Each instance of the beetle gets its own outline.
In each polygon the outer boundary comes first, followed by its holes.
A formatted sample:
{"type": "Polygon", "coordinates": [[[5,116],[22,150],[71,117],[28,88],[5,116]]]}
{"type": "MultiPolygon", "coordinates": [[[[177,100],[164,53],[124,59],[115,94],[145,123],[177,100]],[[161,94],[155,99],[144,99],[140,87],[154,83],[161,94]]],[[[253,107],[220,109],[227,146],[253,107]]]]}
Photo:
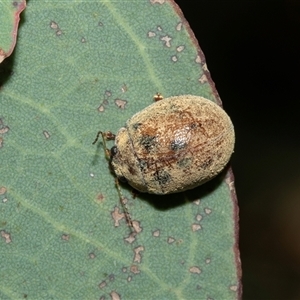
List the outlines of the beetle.
{"type": "Polygon", "coordinates": [[[210,180],[220,173],[227,164],[233,152],[235,140],[234,128],[230,118],[219,105],[203,97],[192,95],[182,95],[163,98],[158,93],[154,98],[159,100],[132,116],[115,136],[110,131],[106,132],[99,131],[93,145],[97,142],[100,135],[102,136],[104,149],[113,171],[119,181],[125,181],[137,191],[142,192],[161,195],[182,192],[197,187],[210,180]],[[115,140],[115,144],[110,150],[106,148],[106,140],[115,140]]]}

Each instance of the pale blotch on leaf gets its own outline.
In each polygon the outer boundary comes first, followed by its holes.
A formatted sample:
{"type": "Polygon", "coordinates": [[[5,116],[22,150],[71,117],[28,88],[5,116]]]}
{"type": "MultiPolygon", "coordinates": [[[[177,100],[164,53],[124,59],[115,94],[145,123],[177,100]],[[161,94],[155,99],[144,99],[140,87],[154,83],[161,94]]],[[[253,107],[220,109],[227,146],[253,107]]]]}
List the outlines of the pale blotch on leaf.
{"type": "Polygon", "coordinates": [[[119,294],[117,292],[113,291],[110,293],[111,299],[112,300],[121,300],[121,298],[119,294]]]}
{"type": "Polygon", "coordinates": [[[54,30],[56,34],[56,36],[60,36],[62,34],[62,30],[59,28],[58,23],[54,22],[56,21],[51,21],[50,24],[50,28],[54,30]]]}
{"type": "Polygon", "coordinates": [[[229,187],[230,191],[233,191],[235,189],[234,185],[234,181],[232,181],[232,180],[229,175],[226,179],[227,180],[225,180],[229,187]]]}
{"type": "Polygon", "coordinates": [[[207,215],[211,214],[212,210],[208,208],[205,208],[204,210],[207,215]]]}
{"type": "Polygon", "coordinates": [[[171,47],[171,42],[172,38],[170,36],[166,35],[166,36],[161,37],[161,41],[163,41],[165,46],[169,48],[171,47]]]}
{"type": "Polygon", "coordinates": [[[165,3],[165,0],[150,0],[150,3],[153,4],[161,4],[165,3]]]}
{"type": "Polygon", "coordinates": [[[1,233],[1,237],[5,240],[5,244],[6,242],[7,244],[12,242],[11,235],[7,232],[4,230],[3,229],[0,233],[1,233]]]}
{"type": "Polygon", "coordinates": [[[131,282],[132,280],[132,276],[128,276],[127,278],[127,282],[131,282]]]}
{"type": "Polygon", "coordinates": [[[70,237],[69,235],[65,234],[63,234],[61,238],[63,239],[61,240],[69,241],[70,237]]]}
{"type": "Polygon", "coordinates": [[[144,251],[144,247],[142,246],[140,246],[134,249],[135,254],[133,262],[141,263],[141,259],[142,259],[140,252],[144,251]]]}
{"type": "Polygon", "coordinates": [[[185,46],[181,45],[180,47],[179,45],[176,49],[177,52],[182,52],[185,48],[185,46]]]}
{"type": "Polygon", "coordinates": [[[157,230],[155,231],[151,234],[155,237],[159,237],[160,235],[160,230],[157,230]]]}
{"type": "Polygon", "coordinates": [[[119,227],[120,225],[119,221],[123,219],[124,217],[125,219],[124,213],[120,213],[120,211],[118,207],[116,206],[115,205],[114,211],[111,212],[111,215],[114,221],[114,225],[115,227],[119,227]]]}
{"type": "Polygon", "coordinates": [[[174,54],[171,58],[172,63],[173,62],[177,62],[178,61],[178,57],[175,55],[174,54]]]}
{"type": "Polygon", "coordinates": [[[140,233],[142,231],[142,227],[140,226],[140,222],[135,220],[132,221],[133,227],[136,233],[140,233]]]}
{"type": "Polygon", "coordinates": [[[9,127],[7,126],[3,126],[5,127],[1,127],[0,130],[0,134],[4,134],[8,132],[9,131],[9,127]]]}
{"type": "Polygon", "coordinates": [[[50,27],[51,29],[55,29],[55,30],[59,28],[58,24],[54,21],[51,21],[50,23],[50,27]]]}
{"type": "Polygon", "coordinates": [[[196,216],[196,220],[199,221],[203,220],[202,219],[202,215],[201,214],[197,214],[196,216]]]}
{"type": "Polygon", "coordinates": [[[201,82],[202,84],[207,82],[207,76],[206,75],[202,75],[199,80],[200,84],[201,82]]]}
{"type": "Polygon", "coordinates": [[[7,191],[6,187],[2,186],[0,188],[0,195],[2,195],[6,193],[7,191]]]}
{"type": "Polygon", "coordinates": [[[202,68],[204,71],[208,71],[207,64],[205,62],[202,66],[202,68]]]}
{"type": "Polygon", "coordinates": [[[107,285],[106,281],[102,281],[98,286],[101,290],[102,289],[107,286],[107,285]]]}
{"type": "Polygon", "coordinates": [[[200,64],[202,61],[200,56],[198,54],[195,60],[196,63],[200,64]]]}
{"type": "Polygon", "coordinates": [[[201,269],[199,267],[195,266],[191,267],[190,266],[189,272],[190,270],[190,273],[196,274],[200,274],[201,273],[201,269]]]}
{"type": "Polygon", "coordinates": [[[180,22],[176,25],[176,29],[177,31],[181,31],[183,25],[182,22],[180,22]]]}
{"type": "Polygon", "coordinates": [[[124,239],[127,243],[131,244],[135,241],[136,233],[137,232],[131,232],[129,236],[128,237],[124,239]]]}
{"type": "Polygon", "coordinates": [[[128,88],[126,84],[122,84],[124,85],[121,87],[121,90],[123,93],[127,92],[128,88]]]}
{"type": "Polygon", "coordinates": [[[140,272],[140,271],[137,265],[131,265],[130,270],[133,274],[139,274],[140,272]]]}
{"type": "Polygon", "coordinates": [[[210,264],[211,260],[212,259],[207,258],[205,261],[206,264],[210,264]]]}
{"type": "Polygon", "coordinates": [[[200,200],[197,200],[193,201],[194,204],[198,206],[200,205],[200,200]]]}
{"type": "Polygon", "coordinates": [[[201,225],[197,224],[192,224],[192,231],[194,232],[200,230],[201,230],[201,225]]]}
{"type": "Polygon", "coordinates": [[[44,130],[43,133],[43,134],[47,140],[48,139],[50,138],[50,135],[48,131],[44,130]]]}
{"type": "Polygon", "coordinates": [[[147,35],[149,38],[157,36],[156,35],[156,33],[152,31],[149,31],[147,35]]]}
{"type": "Polygon", "coordinates": [[[99,113],[100,112],[103,112],[105,110],[104,105],[101,104],[98,108],[99,113]]]}
{"type": "Polygon", "coordinates": [[[125,100],[117,98],[116,100],[115,98],[115,103],[117,107],[121,109],[125,109],[125,105],[127,104],[127,100],[125,100]]]}
{"type": "Polygon", "coordinates": [[[175,239],[171,237],[168,237],[167,242],[169,244],[171,244],[175,242],[175,239]]]}
{"type": "Polygon", "coordinates": [[[231,287],[230,285],[230,290],[236,292],[238,288],[237,285],[232,285],[231,287]]]}
{"type": "Polygon", "coordinates": [[[93,253],[89,253],[89,258],[91,259],[93,259],[97,256],[93,253]]]}

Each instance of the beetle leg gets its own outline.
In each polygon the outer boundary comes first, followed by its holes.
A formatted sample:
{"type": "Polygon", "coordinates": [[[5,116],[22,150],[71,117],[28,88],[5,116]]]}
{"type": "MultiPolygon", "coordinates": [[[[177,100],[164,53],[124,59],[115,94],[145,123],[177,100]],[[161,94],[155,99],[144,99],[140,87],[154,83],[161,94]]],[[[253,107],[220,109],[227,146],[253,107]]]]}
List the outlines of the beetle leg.
{"type": "Polygon", "coordinates": [[[111,156],[110,151],[106,146],[106,140],[114,140],[116,135],[109,131],[106,132],[98,131],[97,135],[93,143],[91,144],[95,144],[98,140],[100,135],[102,136],[102,140],[105,154],[105,156],[108,160],[111,156]]]}
{"type": "Polygon", "coordinates": [[[125,216],[127,223],[131,228],[134,233],[135,231],[131,217],[129,213],[128,206],[127,208],[126,200],[122,194],[119,182],[117,178],[115,178],[115,182],[118,192],[121,204],[122,204],[124,211],[125,216]]]}

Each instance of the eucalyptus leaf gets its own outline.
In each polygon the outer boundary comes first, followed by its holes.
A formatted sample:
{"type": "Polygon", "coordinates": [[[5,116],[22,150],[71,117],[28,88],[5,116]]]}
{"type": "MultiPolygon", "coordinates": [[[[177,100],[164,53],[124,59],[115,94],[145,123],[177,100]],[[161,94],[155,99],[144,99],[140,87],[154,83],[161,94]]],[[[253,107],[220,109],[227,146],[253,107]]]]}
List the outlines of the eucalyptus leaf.
{"type": "MultiPolygon", "coordinates": [[[[152,103],[154,95],[158,92],[165,97],[186,94],[199,95],[219,103],[220,99],[208,72],[204,57],[192,32],[177,5],[173,1],[155,0],[108,1],[42,1],[30,0],[21,16],[24,20],[20,29],[17,46],[13,55],[5,60],[0,67],[0,299],[238,299],[241,293],[239,253],[237,246],[237,207],[232,175],[228,169],[212,181],[191,191],[165,196],[139,194],[134,198],[128,185],[122,183],[121,192],[127,200],[127,206],[138,233],[133,233],[126,222],[113,176],[104,153],[102,143],[92,144],[99,130],[117,132],[132,115],[152,103]]],[[[110,148],[113,142],[107,142],[110,148]]]]}

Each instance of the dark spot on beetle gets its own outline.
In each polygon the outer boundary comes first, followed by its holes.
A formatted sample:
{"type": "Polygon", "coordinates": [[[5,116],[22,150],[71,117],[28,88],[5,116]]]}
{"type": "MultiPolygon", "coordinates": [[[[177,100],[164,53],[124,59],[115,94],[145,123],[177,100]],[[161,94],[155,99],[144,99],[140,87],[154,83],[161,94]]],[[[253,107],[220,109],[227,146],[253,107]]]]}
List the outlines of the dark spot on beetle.
{"type": "Polygon", "coordinates": [[[177,162],[177,165],[181,168],[185,168],[191,164],[192,159],[190,158],[184,158],[180,160],[177,162]]]}
{"type": "Polygon", "coordinates": [[[130,165],[128,169],[131,175],[136,175],[136,173],[135,169],[131,166],[130,165]]]}
{"type": "Polygon", "coordinates": [[[140,144],[145,148],[147,152],[149,152],[155,147],[156,143],[156,138],[155,136],[145,135],[143,136],[142,136],[140,140],[140,144]]]}
{"type": "MultiPolygon", "coordinates": [[[[194,123],[190,124],[190,129],[192,129],[192,130],[196,128],[197,127],[197,123],[194,123]]],[[[201,128],[201,123],[200,126],[201,128]]]]}
{"type": "Polygon", "coordinates": [[[143,171],[148,168],[147,160],[139,159],[138,158],[139,164],[139,168],[140,166],[141,171],[143,171]]]}
{"type": "Polygon", "coordinates": [[[132,125],[133,129],[135,130],[139,129],[137,128],[143,124],[141,123],[136,123],[132,125]]]}
{"type": "Polygon", "coordinates": [[[163,170],[159,170],[154,173],[154,178],[156,182],[157,180],[160,185],[165,185],[167,183],[171,180],[171,175],[167,172],[163,170]]]}
{"type": "Polygon", "coordinates": [[[111,159],[118,153],[118,149],[117,146],[113,146],[110,151],[110,157],[111,159]]]}
{"type": "Polygon", "coordinates": [[[214,159],[210,158],[207,160],[202,164],[201,163],[201,168],[204,169],[206,169],[212,165],[213,161],[213,160],[214,159]]]}
{"type": "Polygon", "coordinates": [[[127,179],[123,176],[118,176],[118,180],[124,183],[127,183],[127,179]]]}
{"type": "Polygon", "coordinates": [[[172,141],[170,146],[171,150],[176,151],[183,149],[187,146],[186,140],[185,138],[183,139],[177,139],[173,141],[172,141]]]}

